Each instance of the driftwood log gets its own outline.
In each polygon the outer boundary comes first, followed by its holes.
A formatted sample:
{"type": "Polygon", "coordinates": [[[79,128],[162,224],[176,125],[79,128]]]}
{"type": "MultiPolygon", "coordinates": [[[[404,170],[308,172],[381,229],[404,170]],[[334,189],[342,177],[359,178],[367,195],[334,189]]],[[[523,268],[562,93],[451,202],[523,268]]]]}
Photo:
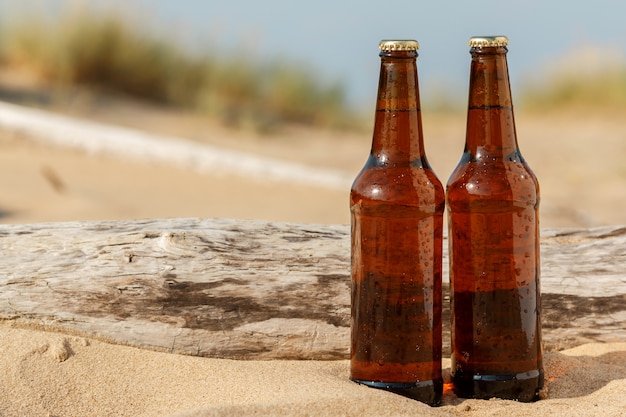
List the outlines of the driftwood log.
{"type": "Polygon", "coordinates": [[[280,181],[343,190],[349,189],[354,176],[340,171],[327,168],[313,167],[226,149],[192,141],[179,137],[157,135],[134,129],[97,123],[41,110],[7,103],[0,101],[0,129],[22,138],[46,145],[78,150],[90,154],[107,154],[117,158],[130,159],[152,163],[165,163],[200,172],[243,176],[247,179],[258,179],[264,181],[280,181]]]}
{"type": "MultiPolygon", "coordinates": [[[[172,219],[122,222],[87,222],[0,226],[0,317],[5,323],[73,333],[140,347],[185,354],[238,359],[346,359],[349,351],[350,280],[349,273],[349,226],[307,225],[221,219],[172,219]]],[[[590,341],[626,340],[626,226],[616,226],[582,230],[544,230],[542,237],[542,280],[544,341],[546,350],[560,349],[590,341]]],[[[446,296],[444,322],[444,352],[449,353],[449,310],[446,296]]],[[[447,254],[444,249],[444,267],[447,263],[447,254]]]]}

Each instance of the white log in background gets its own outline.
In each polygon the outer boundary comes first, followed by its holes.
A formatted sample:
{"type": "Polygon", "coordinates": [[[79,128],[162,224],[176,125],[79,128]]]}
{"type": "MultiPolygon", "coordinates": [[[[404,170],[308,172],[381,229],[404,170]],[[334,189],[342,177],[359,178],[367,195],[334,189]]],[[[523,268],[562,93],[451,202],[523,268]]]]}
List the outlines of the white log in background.
{"type": "Polygon", "coordinates": [[[209,172],[215,174],[239,175],[249,179],[254,178],[264,181],[277,181],[343,190],[349,189],[354,177],[349,174],[328,168],[313,167],[221,148],[188,140],[180,137],[157,135],[134,129],[103,124],[3,102],[0,102],[0,129],[38,143],[74,149],[90,154],[107,154],[122,158],[159,163],[165,163],[199,172],[209,172]]]}
{"type": "MultiPolygon", "coordinates": [[[[75,333],[139,347],[192,355],[242,359],[346,359],[349,351],[350,282],[349,269],[349,226],[326,226],[218,219],[170,219],[120,222],[82,222],[0,226],[0,319],[18,325],[75,333]]],[[[626,340],[626,226],[616,226],[582,230],[544,230],[542,240],[542,273],[544,342],[547,350],[561,349],[591,341],[626,340]]],[[[447,299],[444,303],[444,333],[449,335],[449,311],[447,299]]],[[[445,336],[444,352],[449,353],[449,337],[445,336]]],[[[444,267],[447,263],[447,251],[444,251],[444,267]]]]}

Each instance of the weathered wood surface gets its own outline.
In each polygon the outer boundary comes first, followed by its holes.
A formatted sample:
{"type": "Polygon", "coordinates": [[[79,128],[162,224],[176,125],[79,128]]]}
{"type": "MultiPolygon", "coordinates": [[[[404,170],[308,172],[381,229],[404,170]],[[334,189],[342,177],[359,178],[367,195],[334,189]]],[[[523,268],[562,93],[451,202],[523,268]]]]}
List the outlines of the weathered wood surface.
{"type": "MultiPolygon", "coordinates": [[[[172,219],[122,222],[90,222],[0,226],[0,319],[13,323],[83,334],[141,347],[193,355],[246,359],[346,359],[349,349],[350,282],[349,273],[349,228],[345,226],[304,225],[223,219],[172,219]]],[[[545,345],[547,349],[559,349],[589,341],[626,340],[626,226],[615,226],[584,230],[544,230],[542,240],[542,278],[545,345]]],[[[444,302],[444,351],[449,352],[448,302],[444,302]]],[[[444,249],[444,267],[448,261],[444,249]]]]}

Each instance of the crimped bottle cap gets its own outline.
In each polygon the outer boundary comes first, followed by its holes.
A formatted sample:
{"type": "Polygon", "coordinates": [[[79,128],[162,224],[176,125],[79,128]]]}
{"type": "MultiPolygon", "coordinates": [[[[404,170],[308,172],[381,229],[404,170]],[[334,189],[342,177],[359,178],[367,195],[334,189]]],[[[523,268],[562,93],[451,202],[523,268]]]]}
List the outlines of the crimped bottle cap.
{"type": "Polygon", "coordinates": [[[415,40],[382,40],[379,44],[379,50],[384,51],[415,51],[419,49],[419,43],[415,40]]]}
{"type": "Polygon", "coordinates": [[[503,47],[508,45],[508,38],[505,36],[477,36],[469,39],[468,45],[471,47],[503,47]]]}

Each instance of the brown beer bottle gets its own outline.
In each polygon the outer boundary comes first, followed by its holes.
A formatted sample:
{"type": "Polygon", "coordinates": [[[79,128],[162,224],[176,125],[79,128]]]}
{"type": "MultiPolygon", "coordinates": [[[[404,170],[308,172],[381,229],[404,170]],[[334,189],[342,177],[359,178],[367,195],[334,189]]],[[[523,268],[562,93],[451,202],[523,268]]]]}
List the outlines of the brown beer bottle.
{"type": "Polygon", "coordinates": [[[460,162],[447,183],[447,200],[449,215],[449,234],[452,331],[452,379],[455,391],[460,397],[481,398],[495,397],[525,401],[535,400],[543,384],[540,314],[539,270],[539,229],[538,222],[539,188],[537,180],[520,153],[517,142],[506,55],[508,39],[502,36],[470,38],[471,55],[470,84],[465,149],[460,162]]]}
{"type": "Polygon", "coordinates": [[[441,356],[442,336],[441,309],[442,249],[443,215],[445,200],[443,187],[430,167],[424,152],[416,60],[418,43],[411,40],[383,41],[379,44],[381,64],[371,153],[364,167],[353,183],[350,197],[351,219],[352,290],[351,297],[351,379],[371,387],[382,388],[433,405],[439,404],[442,391],[441,356]]]}

